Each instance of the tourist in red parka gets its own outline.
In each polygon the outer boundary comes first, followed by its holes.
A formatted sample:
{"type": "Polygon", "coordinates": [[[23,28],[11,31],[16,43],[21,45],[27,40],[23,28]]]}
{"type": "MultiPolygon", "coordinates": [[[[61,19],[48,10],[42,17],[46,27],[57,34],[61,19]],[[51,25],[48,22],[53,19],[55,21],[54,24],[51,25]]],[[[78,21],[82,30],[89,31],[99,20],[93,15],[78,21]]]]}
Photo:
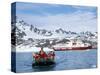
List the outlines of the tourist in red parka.
{"type": "Polygon", "coordinates": [[[35,62],[38,62],[39,64],[40,60],[40,57],[38,53],[33,53],[33,57],[35,58],[35,62]]]}
{"type": "Polygon", "coordinates": [[[54,60],[55,54],[53,51],[50,51],[48,54],[48,58],[51,58],[49,59],[54,60]]]}
{"type": "Polygon", "coordinates": [[[47,60],[47,54],[43,51],[43,47],[42,47],[39,53],[41,59],[42,58],[44,59],[47,60]]]}

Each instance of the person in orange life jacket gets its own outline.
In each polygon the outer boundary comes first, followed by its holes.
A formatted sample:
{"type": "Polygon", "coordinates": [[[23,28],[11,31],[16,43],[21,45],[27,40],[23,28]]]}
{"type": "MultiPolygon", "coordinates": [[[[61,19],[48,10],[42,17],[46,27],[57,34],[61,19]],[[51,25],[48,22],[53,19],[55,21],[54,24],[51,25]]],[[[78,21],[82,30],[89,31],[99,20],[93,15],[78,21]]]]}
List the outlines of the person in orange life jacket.
{"type": "Polygon", "coordinates": [[[42,58],[44,59],[47,60],[47,54],[43,51],[43,47],[42,47],[39,53],[41,59],[42,58]]]}

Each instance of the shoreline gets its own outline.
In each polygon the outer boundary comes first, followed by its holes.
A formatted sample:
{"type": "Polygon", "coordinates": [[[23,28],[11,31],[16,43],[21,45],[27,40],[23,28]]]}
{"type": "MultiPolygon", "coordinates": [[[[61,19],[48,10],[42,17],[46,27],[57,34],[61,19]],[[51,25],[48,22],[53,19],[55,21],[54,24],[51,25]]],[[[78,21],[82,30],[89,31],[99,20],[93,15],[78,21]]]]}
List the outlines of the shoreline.
{"type": "MultiPolygon", "coordinates": [[[[39,47],[40,48],[36,47],[24,47],[20,48],[16,47],[17,48],[13,48],[12,47],[11,52],[38,52],[42,49],[39,47]]],[[[55,51],[52,49],[50,49],[46,47],[42,50],[49,52],[47,51],[55,51]]]]}
{"type": "MultiPolygon", "coordinates": [[[[26,52],[24,53],[30,52],[34,52],[34,50],[30,49],[26,50],[11,50],[11,52],[16,52],[21,53],[26,52]]],[[[70,52],[75,51],[90,51],[94,49],[88,49],[86,50],[64,50],[67,51],[72,51],[70,52]]],[[[96,48],[95,50],[97,50],[96,48]]],[[[60,49],[59,51],[61,51],[60,49]]],[[[47,51],[48,51],[48,50],[47,49],[47,51]]]]}

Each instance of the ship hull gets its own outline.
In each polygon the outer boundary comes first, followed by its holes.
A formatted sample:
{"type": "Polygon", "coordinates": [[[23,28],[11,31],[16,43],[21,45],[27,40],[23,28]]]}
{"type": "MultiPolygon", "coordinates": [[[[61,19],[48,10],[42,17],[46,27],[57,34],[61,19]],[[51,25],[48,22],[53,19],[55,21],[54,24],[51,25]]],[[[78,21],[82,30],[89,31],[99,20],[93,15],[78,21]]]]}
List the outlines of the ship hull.
{"type": "Polygon", "coordinates": [[[73,50],[83,50],[92,49],[92,46],[87,46],[89,47],[69,47],[57,48],[52,48],[56,51],[60,51],[73,50]]]}

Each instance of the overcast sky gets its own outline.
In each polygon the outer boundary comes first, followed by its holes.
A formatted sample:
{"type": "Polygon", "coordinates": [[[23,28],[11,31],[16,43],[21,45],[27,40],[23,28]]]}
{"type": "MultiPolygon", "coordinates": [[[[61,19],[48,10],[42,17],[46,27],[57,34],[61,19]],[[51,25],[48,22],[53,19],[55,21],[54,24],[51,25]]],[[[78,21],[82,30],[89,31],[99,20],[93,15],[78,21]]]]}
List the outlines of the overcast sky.
{"type": "Polygon", "coordinates": [[[47,4],[31,3],[17,3],[16,6],[16,14],[20,20],[21,19],[22,19],[29,24],[31,24],[41,29],[44,28],[42,29],[54,30],[60,28],[61,28],[67,31],[73,31],[77,32],[86,31],[90,31],[94,32],[97,31],[97,9],[96,7],[88,6],[80,6],[68,5],[52,4],[47,4]]]}

